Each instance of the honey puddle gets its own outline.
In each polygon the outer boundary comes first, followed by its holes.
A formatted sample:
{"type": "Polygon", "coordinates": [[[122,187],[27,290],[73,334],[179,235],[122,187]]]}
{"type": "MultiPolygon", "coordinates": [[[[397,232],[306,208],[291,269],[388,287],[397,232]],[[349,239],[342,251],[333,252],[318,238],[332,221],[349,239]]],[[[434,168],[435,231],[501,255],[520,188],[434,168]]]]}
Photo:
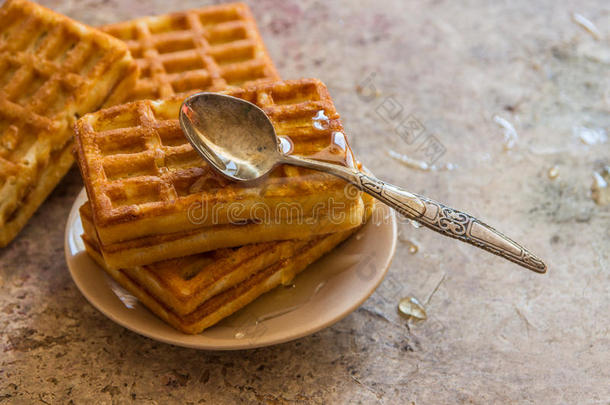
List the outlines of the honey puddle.
{"type": "Polygon", "coordinates": [[[112,279],[109,279],[109,285],[111,289],[120,301],[124,304],[126,308],[131,309],[135,308],[138,303],[138,299],[112,279]]]}
{"type": "Polygon", "coordinates": [[[408,249],[409,253],[414,254],[416,254],[419,250],[419,245],[414,241],[399,236],[398,240],[402,243],[406,244],[408,249]]]}
{"type": "Polygon", "coordinates": [[[610,179],[610,166],[606,166],[599,172],[593,172],[593,183],[591,187],[591,196],[595,203],[602,206],[610,203],[610,189],[609,185],[610,179]]]}
{"type": "Polygon", "coordinates": [[[392,150],[388,150],[387,153],[389,156],[396,160],[403,165],[413,169],[424,171],[449,171],[454,170],[457,166],[452,163],[447,163],[440,165],[431,165],[424,161],[419,160],[412,158],[407,155],[396,152],[392,150]]]}
{"type": "Polygon", "coordinates": [[[418,320],[427,320],[427,315],[426,311],[424,307],[414,296],[408,296],[400,300],[398,307],[399,314],[409,320],[411,319],[418,320]]]}
{"type": "Polygon", "coordinates": [[[256,327],[266,321],[285,315],[302,307],[314,299],[324,288],[331,279],[364,261],[363,254],[343,254],[334,256],[332,263],[328,263],[308,269],[296,277],[291,284],[283,286],[281,285],[263,295],[247,306],[245,311],[241,310],[218,323],[216,327],[227,327],[235,330],[235,339],[252,338],[262,331],[256,327]]]}
{"type": "Polygon", "coordinates": [[[553,166],[547,171],[547,175],[549,179],[553,180],[557,178],[559,175],[559,168],[556,164],[555,166],[553,166]]]}
{"type": "Polygon", "coordinates": [[[574,126],[572,129],[574,136],[580,140],[584,144],[589,146],[594,145],[603,144],[607,142],[608,138],[606,131],[602,128],[591,128],[583,126],[574,126]]]}
{"type": "Polygon", "coordinates": [[[508,150],[512,149],[515,145],[518,139],[518,135],[516,130],[514,126],[507,120],[497,115],[493,117],[494,122],[500,126],[504,131],[504,150],[508,150]]]}
{"type": "Polygon", "coordinates": [[[598,28],[596,27],[594,23],[582,15],[578,13],[572,13],[572,21],[584,29],[596,40],[602,40],[602,35],[598,28]]]}
{"type": "Polygon", "coordinates": [[[299,155],[311,159],[340,164],[340,165],[352,168],[357,167],[356,161],[350,148],[344,132],[332,130],[331,120],[323,109],[316,112],[311,119],[311,125],[317,132],[316,136],[327,136],[327,145],[313,153],[306,153],[300,154],[304,151],[295,151],[295,144],[293,139],[288,135],[279,130],[277,134],[279,141],[279,146],[282,153],[287,155],[292,154],[299,155]]]}

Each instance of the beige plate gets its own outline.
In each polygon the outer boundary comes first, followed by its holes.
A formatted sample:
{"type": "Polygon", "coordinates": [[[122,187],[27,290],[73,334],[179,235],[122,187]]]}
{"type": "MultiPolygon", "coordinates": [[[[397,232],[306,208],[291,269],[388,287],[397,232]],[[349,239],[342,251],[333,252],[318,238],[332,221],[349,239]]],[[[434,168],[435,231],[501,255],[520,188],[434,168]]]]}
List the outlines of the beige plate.
{"type": "Polygon", "coordinates": [[[286,342],[311,334],[335,323],[355,310],[369,297],[384,278],[395,250],[397,229],[395,216],[389,208],[379,203],[372,219],[366,226],[344,243],[308,268],[296,278],[292,287],[280,287],[260,297],[256,301],[199,335],[190,335],[179,332],[153,315],[128,292],[115,283],[86,253],[81,239],[82,229],[78,208],[86,201],[84,188],[74,203],[67,223],[65,237],[65,251],[67,263],[72,277],[78,288],[90,303],[113,321],[137,333],[159,341],[185,347],[212,350],[229,350],[255,348],[286,342]]]}

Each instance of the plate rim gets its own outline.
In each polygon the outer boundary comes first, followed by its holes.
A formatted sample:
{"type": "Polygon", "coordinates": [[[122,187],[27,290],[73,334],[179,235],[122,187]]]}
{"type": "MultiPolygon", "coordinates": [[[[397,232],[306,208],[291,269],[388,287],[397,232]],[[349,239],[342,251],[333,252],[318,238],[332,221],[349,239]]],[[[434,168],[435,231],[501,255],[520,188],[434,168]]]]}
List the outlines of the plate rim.
{"type": "MultiPolygon", "coordinates": [[[[349,305],[347,309],[323,322],[308,327],[297,333],[265,341],[249,342],[245,339],[236,341],[243,344],[220,344],[214,345],[202,343],[180,341],[162,336],[156,333],[144,330],[140,327],[131,325],[93,297],[89,293],[77,280],[78,276],[75,277],[75,264],[71,263],[76,254],[72,254],[70,247],[70,239],[74,223],[80,220],[79,208],[81,200],[86,201],[86,190],[84,186],[73,202],[65,227],[64,236],[64,256],[72,280],[85,299],[98,311],[115,323],[137,334],[156,341],[180,347],[211,351],[215,350],[222,351],[246,350],[276,345],[303,338],[333,325],[348,316],[363,304],[377,289],[386,276],[394,257],[397,245],[397,220],[394,210],[383,204],[377,205],[378,209],[384,209],[389,213],[391,232],[391,244],[388,254],[384,258],[380,273],[375,282],[369,287],[367,292],[349,305]]],[[[103,276],[112,279],[92,259],[88,258],[103,276]]],[[[143,305],[143,308],[170,328],[174,328],[161,320],[143,305]]],[[[196,335],[183,334],[187,336],[200,336],[206,332],[196,335]]],[[[85,251],[81,249],[77,254],[85,251]]]]}

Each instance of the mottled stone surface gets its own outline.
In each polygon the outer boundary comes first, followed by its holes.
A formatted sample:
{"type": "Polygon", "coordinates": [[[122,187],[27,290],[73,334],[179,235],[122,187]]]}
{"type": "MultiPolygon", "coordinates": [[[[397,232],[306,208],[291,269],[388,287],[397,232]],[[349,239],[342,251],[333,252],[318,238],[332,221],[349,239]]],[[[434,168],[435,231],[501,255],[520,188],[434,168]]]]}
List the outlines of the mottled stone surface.
{"type": "MultiPolygon", "coordinates": [[[[400,243],[388,277],[379,289],[361,308],[334,326],[306,338],[269,348],[239,352],[203,352],[164,345],[134,334],[108,320],[84,300],[71,280],[63,257],[63,234],[67,213],[82,184],[77,171],[73,169],[14,242],[0,254],[0,403],[123,403],[238,403],[526,403],[607,404],[610,398],[609,280],[610,206],[596,206],[589,195],[593,172],[610,163],[610,142],[587,146],[577,136],[587,129],[602,135],[609,129],[609,12],[606,1],[554,1],[468,2],[382,0],[329,2],[273,1],[250,1],[263,35],[283,77],[315,76],[327,82],[358,155],[378,176],[481,216],[548,260],[550,273],[542,277],[465,245],[404,224],[400,239],[413,241],[420,247],[416,255],[408,252],[408,243],[400,243]],[[430,172],[413,170],[387,157],[390,149],[422,160],[417,141],[409,144],[393,131],[398,119],[387,122],[375,111],[399,104],[447,148],[437,164],[455,163],[455,170],[430,172]],[[410,294],[427,303],[428,321],[408,324],[395,313],[399,297],[410,294]],[[589,18],[601,32],[598,40],[571,19],[574,12],[589,18]],[[518,137],[513,148],[505,151],[502,119],[514,126],[518,137]],[[551,180],[547,173],[555,165],[560,175],[551,180]]],[[[206,1],[48,1],[45,5],[91,24],[103,24],[138,16],[203,5],[206,1]]]]}

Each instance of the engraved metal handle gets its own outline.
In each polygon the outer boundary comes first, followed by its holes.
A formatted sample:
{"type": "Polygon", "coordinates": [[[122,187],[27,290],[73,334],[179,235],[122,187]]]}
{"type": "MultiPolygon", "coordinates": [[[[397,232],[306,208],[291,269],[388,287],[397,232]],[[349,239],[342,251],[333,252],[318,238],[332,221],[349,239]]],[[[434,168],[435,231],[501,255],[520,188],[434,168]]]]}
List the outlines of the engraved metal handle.
{"type": "Polygon", "coordinates": [[[297,165],[329,173],[339,177],[347,181],[396,210],[403,215],[443,235],[460,240],[497,255],[538,273],[545,273],[547,268],[544,262],[525,248],[508,237],[469,214],[453,209],[426,197],[411,193],[356,170],[337,165],[294,156],[285,156],[282,163],[297,165]]]}
{"type": "Polygon", "coordinates": [[[421,217],[413,219],[425,226],[446,236],[458,239],[471,244],[492,253],[539,273],[545,273],[547,268],[544,262],[524,247],[514,241],[510,238],[474,217],[468,214],[446,206],[438,202],[422,196],[416,195],[424,203],[426,208],[424,213],[421,217]]]}

